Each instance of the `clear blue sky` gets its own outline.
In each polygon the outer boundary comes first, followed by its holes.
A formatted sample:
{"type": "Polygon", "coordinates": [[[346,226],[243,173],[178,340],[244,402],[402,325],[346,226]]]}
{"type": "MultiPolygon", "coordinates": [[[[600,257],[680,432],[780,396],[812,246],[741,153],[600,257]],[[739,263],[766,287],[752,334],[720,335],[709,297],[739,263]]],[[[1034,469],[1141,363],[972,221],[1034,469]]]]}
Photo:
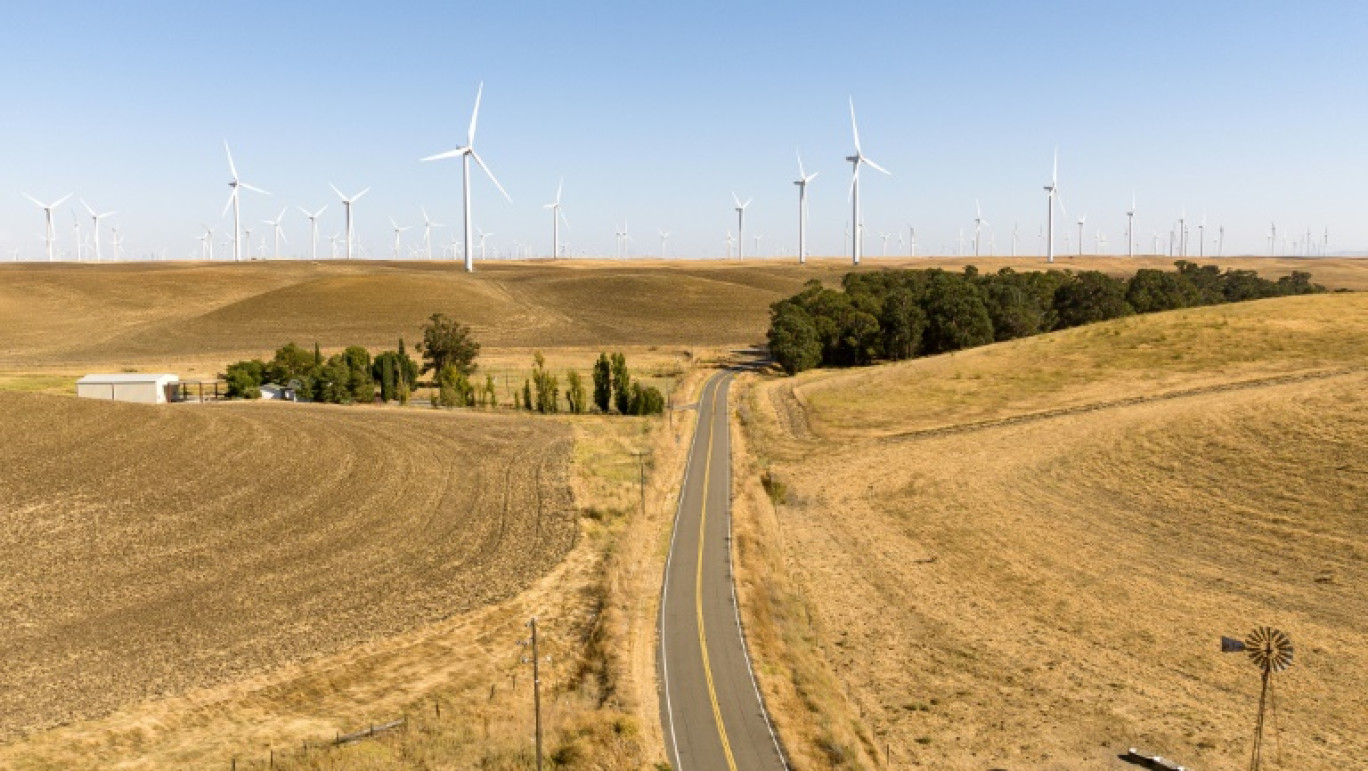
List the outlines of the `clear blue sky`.
{"type": "MultiPolygon", "coordinates": [[[[819,3],[395,3],[141,2],[9,3],[0,33],[6,64],[0,77],[0,259],[42,257],[42,215],[20,192],[50,200],[72,191],[101,210],[114,209],[131,257],[164,250],[171,259],[194,255],[201,222],[228,234],[225,138],[230,142],[243,179],[275,194],[244,197],[244,220],[258,235],[284,205],[290,253],[306,249],[307,224],[295,208],[328,206],[322,234],[342,231],[342,210],[328,183],[349,191],[373,187],[356,208],[358,234],[372,255],[389,256],[390,217],[417,226],[420,204],[448,227],[438,233],[444,243],[460,232],[459,162],[418,164],[418,158],[462,144],[478,82],[486,83],[476,147],[514,199],[509,205],[482,176],[473,182],[474,224],[494,233],[488,246],[507,254],[515,240],[550,253],[549,203],[564,176],[564,239],[573,253],[613,254],[615,223],[628,222],[635,254],[659,252],[657,229],[670,229],[673,254],[718,257],[735,222],[730,193],[755,198],[745,226],[767,252],[796,250],[796,147],[817,177],[810,189],[810,245],[815,254],[841,253],[852,146],[846,98],[855,98],[865,153],[894,175],[862,174],[867,256],[880,254],[879,233],[917,228],[919,252],[946,253],[972,231],[976,197],[1001,255],[1019,226],[1022,252],[1039,253],[1052,151],[1060,148],[1060,187],[1070,215],[1086,214],[1089,249],[1099,228],[1113,254],[1124,250],[1125,208],[1137,196],[1137,235],[1148,252],[1155,230],[1167,233],[1180,214],[1226,228],[1226,253],[1265,253],[1270,220],[1288,233],[1330,230],[1330,251],[1368,249],[1363,180],[1368,177],[1368,4],[1360,2],[1161,2],[819,3]]],[[[58,214],[58,250],[73,250],[72,199],[58,214]]]]}

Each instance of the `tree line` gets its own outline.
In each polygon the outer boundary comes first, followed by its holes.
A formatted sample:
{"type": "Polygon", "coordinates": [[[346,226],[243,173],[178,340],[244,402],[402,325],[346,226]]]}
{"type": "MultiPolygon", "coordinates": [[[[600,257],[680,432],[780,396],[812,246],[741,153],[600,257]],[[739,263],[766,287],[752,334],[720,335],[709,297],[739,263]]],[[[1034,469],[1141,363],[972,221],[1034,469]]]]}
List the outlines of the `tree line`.
{"type": "MultiPolygon", "coordinates": [[[[499,407],[499,399],[494,377],[488,372],[479,380],[476,370],[480,344],[474,340],[469,327],[437,312],[422,327],[422,338],[415,348],[421,360],[411,358],[401,337],[396,348],[373,356],[364,346],[351,346],[324,359],[316,342],[311,352],[291,342],[276,350],[271,360],[251,359],[229,364],[223,374],[229,397],[260,399],[262,385],[270,383],[296,388],[297,397],[312,401],[344,404],[380,401],[407,404],[416,387],[430,386],[434,391],[431,401],[433,407],[499,407]],[[419,382],[420,376],[433,373],[431,382],[419,382]]],[[[623,353],[602,353],[592,369],[592,395],[576,369],[565,372],[564,412],[584,415],[596,409],[603,414],[646,415],[662,414],[666,401],[659,389],[634,381],[623,353]]],[[[533,372],[509,406],[542,413],[562,412],[560,377],[547,368],[543,354],[535,352],[533,372]]]]}
{"type": "Polygon", "coordinates": [[[809,281],[799,293],[771,305],[768,340],[771,357],[790,375],[818,366],[851,366],[937,354],[1142,313],[1290,295],[1324,292],[1326,288],[1312,283],[1310,273],[1297,271],[1273,281],[1250,270],[1226,269],[1179,260],[1172,271],[1141,269],[1127,280],[1096,271],[1017,272],[1010,267],[986,275],[967,265],[961,274],[936,268],[845,274],[840,290],[826,288],[817,280],[809,281]]]}

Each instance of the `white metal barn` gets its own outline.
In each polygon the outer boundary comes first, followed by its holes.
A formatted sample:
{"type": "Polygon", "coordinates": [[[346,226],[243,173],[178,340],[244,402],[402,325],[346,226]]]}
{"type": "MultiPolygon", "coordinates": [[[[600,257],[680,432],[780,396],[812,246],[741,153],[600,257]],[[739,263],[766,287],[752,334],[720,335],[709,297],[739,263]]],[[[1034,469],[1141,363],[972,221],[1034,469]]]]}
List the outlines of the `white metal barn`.
{"type": "Polygon", "coordinates": [[[77,396],[82,397],[151,404],[165,403],[171,400],[179,380],[178,376],[173,374],[136,374],[93,374],[84,376],[77,381],[77,396]]]}

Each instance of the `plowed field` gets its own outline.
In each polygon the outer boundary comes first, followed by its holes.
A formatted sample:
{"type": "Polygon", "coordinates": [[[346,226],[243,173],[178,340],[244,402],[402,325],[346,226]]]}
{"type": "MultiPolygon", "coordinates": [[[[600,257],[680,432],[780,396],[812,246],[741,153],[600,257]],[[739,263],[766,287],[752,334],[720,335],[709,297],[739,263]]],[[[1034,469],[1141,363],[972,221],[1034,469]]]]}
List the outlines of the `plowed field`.
{"type": "Polygon", "coordinates": [[[154,407],[0,392],[0,566],[0,661],[0,740],[49,725],[107,713],[125,704],[222,682],[400,632],[513,595],[556,565],[574,544],[577,528],[567,476],[572,437],[565,424],[501,416],[279,404],[237,404],[154,407]]]}

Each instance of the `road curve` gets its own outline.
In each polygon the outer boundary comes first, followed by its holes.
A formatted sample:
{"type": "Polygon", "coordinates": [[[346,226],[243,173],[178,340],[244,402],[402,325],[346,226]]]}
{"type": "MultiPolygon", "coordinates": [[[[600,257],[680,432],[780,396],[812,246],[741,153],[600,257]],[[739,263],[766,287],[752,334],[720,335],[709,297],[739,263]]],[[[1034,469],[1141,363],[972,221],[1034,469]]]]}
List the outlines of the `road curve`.
{"type": "Polygon", "coordinates": [[[674,771],[783,771],[787,768],[755,682],[740,625],[730,567],[730,449],[728,395],[731,372],[720,372],[706,381],[698,403],[698,421],[688,457],[662,589],[658,664],[662,683],[662,719],[667,752],[674,771]]]}

